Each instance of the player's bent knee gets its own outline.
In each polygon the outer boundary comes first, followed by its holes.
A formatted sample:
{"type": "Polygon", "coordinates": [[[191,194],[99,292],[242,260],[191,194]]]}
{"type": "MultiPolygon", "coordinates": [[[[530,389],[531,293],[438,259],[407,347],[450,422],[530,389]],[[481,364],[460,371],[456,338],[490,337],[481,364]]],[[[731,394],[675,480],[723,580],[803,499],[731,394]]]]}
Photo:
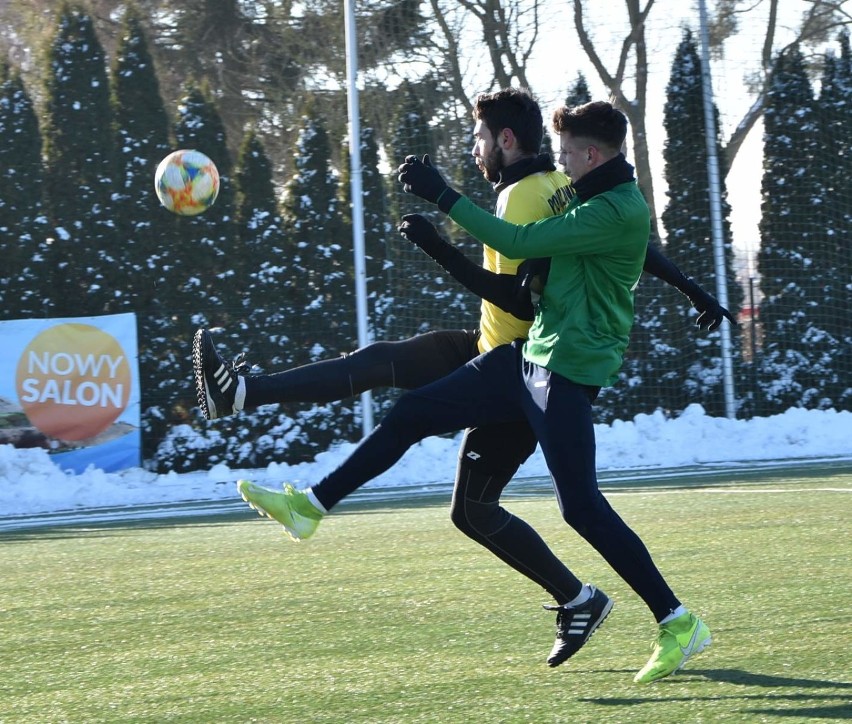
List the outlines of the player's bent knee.
{"type": "Polygon", "coordinates": [[[450,519],[457,529],[469,537],[475,538],[480,537],[487,537],[493,535],[505,526],[510,514],[495,501],[483,503],[468,500],[454,502],[450,510],[450,519]]]}
{"type": "Polygon", "coordinates": [[[591,501],[583,500],[572,501],[562,509],[562,517],[565,522],[580,535],[585,538],[594,530],[607,528],[612,519],[613,511],[602,497],[591,501]]]}

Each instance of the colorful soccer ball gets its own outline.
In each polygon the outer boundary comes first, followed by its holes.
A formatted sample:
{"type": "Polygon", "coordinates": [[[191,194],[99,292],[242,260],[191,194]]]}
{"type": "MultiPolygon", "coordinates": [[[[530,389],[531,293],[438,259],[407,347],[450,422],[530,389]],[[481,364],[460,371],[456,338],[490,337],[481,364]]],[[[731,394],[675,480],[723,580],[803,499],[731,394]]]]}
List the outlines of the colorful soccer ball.
{"type": "Polygon", "coordinates": [[[163,206],[170,211],[183,216],[194,216],[204,211],[214,203],[219,191],[219,176],[217,168],[210,158],[197,150],[177,150],[165,157],[158,166],[155,175],[155,189],[158,197],[163,206]]]}

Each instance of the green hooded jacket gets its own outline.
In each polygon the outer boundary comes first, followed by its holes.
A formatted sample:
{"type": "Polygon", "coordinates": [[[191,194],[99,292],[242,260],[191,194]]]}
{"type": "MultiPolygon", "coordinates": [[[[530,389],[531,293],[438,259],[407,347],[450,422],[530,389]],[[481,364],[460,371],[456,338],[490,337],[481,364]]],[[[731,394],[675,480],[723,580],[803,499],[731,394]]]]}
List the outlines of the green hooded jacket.
{"type": "Polygon", "coordinates": [[[633,320],[633,293],[642,273],[650,229],[650,210],[634,181],[620,184],[585,201],[575,197],[563,215],[524,225],[511,224],[495,217],[463,197],[453,204],[448,216],[477,239],[487,239],[488,245],[509,258],[552,257],[551,267],[524,350],[524,358],[578,383],[602,387],[614,383],[622,363],[633,320]]]}

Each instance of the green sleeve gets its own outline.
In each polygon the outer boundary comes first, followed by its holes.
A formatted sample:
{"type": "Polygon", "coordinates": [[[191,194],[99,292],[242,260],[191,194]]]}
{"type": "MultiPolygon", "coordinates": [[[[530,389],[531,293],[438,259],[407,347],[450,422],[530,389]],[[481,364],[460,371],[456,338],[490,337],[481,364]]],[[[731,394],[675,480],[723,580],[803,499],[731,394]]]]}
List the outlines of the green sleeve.
{"type": "Polygon", "coordinates": [[[601,195],[570,209],[563,215],[544,219],[537,222],[523,225],[512,224],[497,218],[474,204],[465,197],[460,198],[450,209],[450,218],[480,241],[487,240],[488,245],[509,258],[524,258],[545,257],[566,254],[604,254],[622,247],[624,215],[617,210],[615,205],[601,195]]]}

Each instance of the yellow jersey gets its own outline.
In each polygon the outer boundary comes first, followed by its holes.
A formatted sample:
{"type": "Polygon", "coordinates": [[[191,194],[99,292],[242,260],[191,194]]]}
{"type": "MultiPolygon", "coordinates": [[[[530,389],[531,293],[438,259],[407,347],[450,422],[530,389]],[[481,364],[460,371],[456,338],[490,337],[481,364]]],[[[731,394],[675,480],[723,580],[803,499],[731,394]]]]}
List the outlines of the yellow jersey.
{"type": "MultiPolygon", "coordinates": [[[[573,194],[570,179],[562,172],[555,170],[534,172],[500,189],[495,210],[495,216],[515,224],[524,224],[564,213],[573,194]]],[[[485,352],[515,339],[527,337],[531,322],[518,319],[490,302],[483,300],[481,306],[480,335],[479,346],[480,352],[485,352]]],[[[496,274],[516,274],[522,259],[511,259],[490,248],[486,243],[484,247],[483,268],[496,274]]]]}

